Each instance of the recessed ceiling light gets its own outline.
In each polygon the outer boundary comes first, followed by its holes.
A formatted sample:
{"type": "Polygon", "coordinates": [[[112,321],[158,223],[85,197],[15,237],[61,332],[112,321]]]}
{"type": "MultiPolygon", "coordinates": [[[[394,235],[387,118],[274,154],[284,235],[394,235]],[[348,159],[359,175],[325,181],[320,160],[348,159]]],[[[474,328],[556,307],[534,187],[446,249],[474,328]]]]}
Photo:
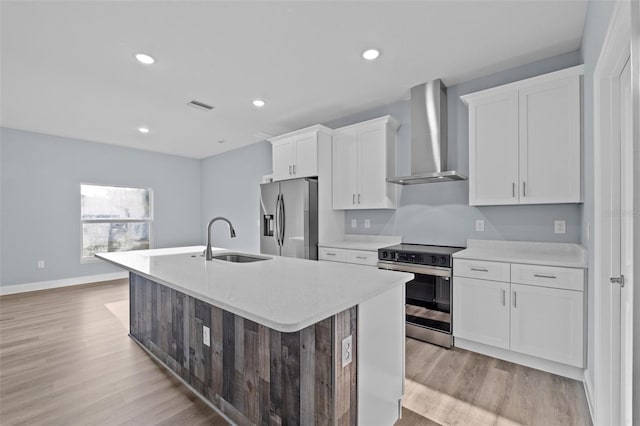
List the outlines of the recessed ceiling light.
{"type": "Polygon", "coordinates": [[[141,133],[146,134],[150,132],[149,128],[145,127],[140,127],[139,126],[138,131],[141,133]]]}
{"type": "Polygon", "coordinates": [[[379,50],[375,49],[369,49],[364,52],[363,51],[362,57],[367,60],[373,60],[379,57],[380,53],[379,50]]]}
{"type": "Polygon", "coordinates": [[[147,65],[153,64],[155,61],[155,59],[149,55],[143,53],[139,53],[135,55],[136,59],[141,63],[147,65]]]}
{"type": "Polygon", "coordinates": [[[255,99],[254,101],[253,99],[253,105],[257,107],[263,107],[265,105],[265,101],[259,99],[255,99]]]}

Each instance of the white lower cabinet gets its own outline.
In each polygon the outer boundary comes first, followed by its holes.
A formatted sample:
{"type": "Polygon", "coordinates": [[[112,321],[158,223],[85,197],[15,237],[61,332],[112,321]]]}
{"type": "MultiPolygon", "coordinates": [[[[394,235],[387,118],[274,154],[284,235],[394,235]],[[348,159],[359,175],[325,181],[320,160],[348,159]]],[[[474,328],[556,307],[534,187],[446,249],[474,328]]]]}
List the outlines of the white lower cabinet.
{"type": "Polygon", "coordinates": [[[585,333],[584,310],[584,270],[579,269],[522,264],[461,260],[454,260],[453,301],[453,331],[454,337],[580,368],[584,368],[584,337],[585,333]],[[505,270],[510,265],[510,274],[503,275],[504,282],[477,278],[479,271],[505,270]]]}
{"type": "Polygon", "coordinates": [[[583,367],[584,327],[583,302],[583,292],[511,283],[511,322],[510,345],[511,350],[579,367],[583,367]]]}
{"type": "Polygon", "coordinates": [[[453,318],[454,336],[476,341],[480,341],[493,346],[509,349],[510,330],[509,325],[509,283],[459,277],[454,279],[453,294],[454,301],[453,318]]]}
{"type": "Polygon", "coordinates": [[[370,266],[377,266],[378,256],[377,251],[332,248],[326,247],[319,247],[319,260],[340,262],[365,265],[370,266]]]}

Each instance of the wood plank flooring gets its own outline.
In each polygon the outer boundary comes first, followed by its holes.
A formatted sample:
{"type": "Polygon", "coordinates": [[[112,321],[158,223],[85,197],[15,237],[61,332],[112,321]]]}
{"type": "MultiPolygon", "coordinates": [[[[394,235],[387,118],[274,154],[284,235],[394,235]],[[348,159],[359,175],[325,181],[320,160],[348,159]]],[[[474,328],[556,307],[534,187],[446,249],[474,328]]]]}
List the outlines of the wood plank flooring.
{"type": "MultiPolygon", "coordinates": [[[[189,391],[127,336],[128,313],[128,290],[127,279],[105,283],[0,297],[0,424],[109,425],[123,424],[138,425],[227,425],[226,421],[189,391]]],[[[402,420],[396,426],[469,425],[591,425],[582,383],[459,349],[447,350],[407,338],[407,377],[402,420]]]]}

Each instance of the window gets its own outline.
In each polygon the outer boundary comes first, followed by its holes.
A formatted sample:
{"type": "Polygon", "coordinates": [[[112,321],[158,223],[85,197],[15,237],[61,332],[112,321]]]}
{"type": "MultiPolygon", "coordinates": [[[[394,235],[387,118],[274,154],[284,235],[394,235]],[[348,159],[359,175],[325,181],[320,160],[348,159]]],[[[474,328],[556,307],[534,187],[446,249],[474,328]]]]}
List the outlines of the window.
{"type": "Polygon", "coordinates": [[[92,259],[95,253],[149,249],[152,223],[152,191],[148,188],[137,188],[81,184],[81,191],[82,260],[92,259]]]}

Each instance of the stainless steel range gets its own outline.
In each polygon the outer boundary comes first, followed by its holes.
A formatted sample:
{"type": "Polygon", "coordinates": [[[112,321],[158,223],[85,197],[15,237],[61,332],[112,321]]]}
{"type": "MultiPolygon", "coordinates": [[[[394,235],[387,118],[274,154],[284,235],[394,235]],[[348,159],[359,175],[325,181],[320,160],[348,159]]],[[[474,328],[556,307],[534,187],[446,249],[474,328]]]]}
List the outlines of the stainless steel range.
{"type": "Polygon", "coordinates": [[[452,254],[465,248],[461,247],[448,247],[411,244],[401,244],[378,249],[378,268],[413,273],[414,279],[406,283],[406,330],[407,336],[449,348],[453,345],[451,320],[452,310],[451,298],[452,292],[452,254]]]}

